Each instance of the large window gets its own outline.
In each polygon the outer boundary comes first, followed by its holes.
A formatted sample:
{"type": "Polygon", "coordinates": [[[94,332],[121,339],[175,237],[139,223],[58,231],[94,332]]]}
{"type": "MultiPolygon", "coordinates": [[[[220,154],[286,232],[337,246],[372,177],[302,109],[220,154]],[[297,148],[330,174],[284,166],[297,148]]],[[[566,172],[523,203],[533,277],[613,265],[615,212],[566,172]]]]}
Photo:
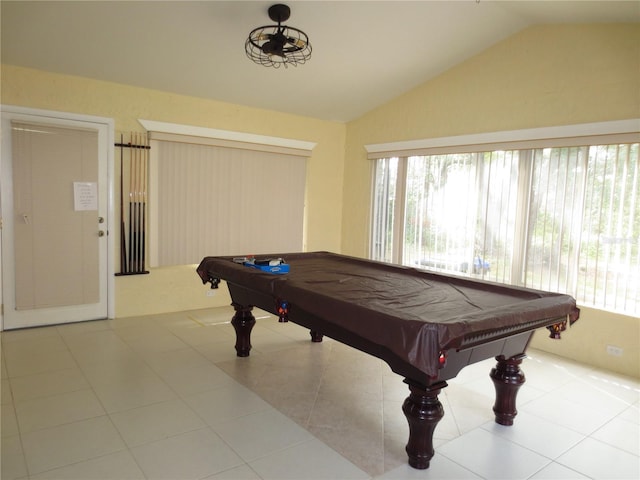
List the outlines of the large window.
{"type": "Polygon", "coordinates": [[[315,144],[308,142],[142,120],[143,125],[150,131],[150,179],[149,224],[150,228],[149,255],[150,267],[195,264],[207,255],[255,255],[302,250],[303,243],[306,173],[306,160],[315,144]]]}
{"type": "Polygon", "coordinates": [[[640,313],[640,177],[638,135],[560,139],[531,141],[529,147],[523,142],[509,144],[437,148],[435,153],[408,151],[386,156],[375,155],[371,252],[373,259],[480,278],[493,281],[571,294],[582,304],[636,315],[640,313]]]}

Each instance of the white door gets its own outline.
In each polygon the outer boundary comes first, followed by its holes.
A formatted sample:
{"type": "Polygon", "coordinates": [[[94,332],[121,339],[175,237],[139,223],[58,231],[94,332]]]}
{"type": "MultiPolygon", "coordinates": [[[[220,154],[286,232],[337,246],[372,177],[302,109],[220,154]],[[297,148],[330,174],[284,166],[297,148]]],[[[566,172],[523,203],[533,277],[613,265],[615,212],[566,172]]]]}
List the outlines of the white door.
{"type": "Polygon", "coordinates": [[[4,305],[4,329],[10,329],[104,318],[108,317],[109,186],[108,169],[109,149],[113,149],[113,131],[108,123],[2,111],[1,205],[2,209],[2,297],[4,305]]]}

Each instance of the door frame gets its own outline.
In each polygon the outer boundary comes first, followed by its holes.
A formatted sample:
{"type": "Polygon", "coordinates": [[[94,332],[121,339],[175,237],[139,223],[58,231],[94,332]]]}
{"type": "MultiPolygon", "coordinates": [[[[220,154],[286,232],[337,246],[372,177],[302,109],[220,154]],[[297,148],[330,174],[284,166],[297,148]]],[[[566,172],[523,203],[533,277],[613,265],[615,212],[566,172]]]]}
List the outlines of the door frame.
{"type": "MultiPolygon", "coordinates": [[[[115,250],[114,219],[114,142],[115,137],[114,120],[111,118],[57,111],[46,110],[10,105],[0,105],[0,113],[4,119],[5,114],[20,116],[29,121],[62,121],[81,122],[100,125],[107,128],[106,145],[99,144],[99,149],[106,148],[107,154],[107,176],[106,180],[107,190],[107,264],[106,268],[107,282],[107,318],[115,318],[115,275],[114,254],[115,250]]],[[[14,281],[14,279],[5,279],[0,274],[0,303],[4,306],[3,291],[3,281],[14,281]]],[[[0,272],[5,273],[2,269],[2,260],[5,254],[2,247],[2,242],[0,236],[0,272]]],[[[0,312],[0,331],[4,331],[4,307],[0,312]]],[[[2,151],[0,151],[0,173],[1,175],[3,163],[10,160],[2,158],[2,151]]],[[[3,144],[11,133],[10,131],[2,131],[3,144]]],[[[0,183],[0,194],[4,195],[7,192],[2,192],[2,187],[0,183]]]]}

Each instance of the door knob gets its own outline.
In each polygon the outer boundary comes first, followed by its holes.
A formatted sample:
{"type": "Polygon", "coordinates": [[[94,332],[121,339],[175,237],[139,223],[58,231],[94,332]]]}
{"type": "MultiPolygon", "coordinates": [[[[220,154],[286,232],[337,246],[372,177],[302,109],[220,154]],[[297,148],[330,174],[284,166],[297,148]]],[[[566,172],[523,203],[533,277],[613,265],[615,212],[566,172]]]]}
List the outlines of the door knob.
{"type": "Polygon", "coordinates": [[[105,232],[101,230],[98,232],[98,236],[101,237],[103,237],[105,234],[105,232]]]}

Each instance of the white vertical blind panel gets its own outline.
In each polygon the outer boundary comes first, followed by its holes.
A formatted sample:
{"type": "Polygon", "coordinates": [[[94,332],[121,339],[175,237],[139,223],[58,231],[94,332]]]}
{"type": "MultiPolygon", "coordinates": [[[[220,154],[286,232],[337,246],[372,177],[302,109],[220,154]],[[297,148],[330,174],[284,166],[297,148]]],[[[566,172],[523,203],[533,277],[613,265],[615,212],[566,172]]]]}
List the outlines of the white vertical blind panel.
{"type": "Polygon", "coordinates": [[[301,251],[302,247],[306,161],[301,157],[256,151],[172,142],[158,141],[158,266],[193,264],[210,255],[245,255],[301,251]]]}

